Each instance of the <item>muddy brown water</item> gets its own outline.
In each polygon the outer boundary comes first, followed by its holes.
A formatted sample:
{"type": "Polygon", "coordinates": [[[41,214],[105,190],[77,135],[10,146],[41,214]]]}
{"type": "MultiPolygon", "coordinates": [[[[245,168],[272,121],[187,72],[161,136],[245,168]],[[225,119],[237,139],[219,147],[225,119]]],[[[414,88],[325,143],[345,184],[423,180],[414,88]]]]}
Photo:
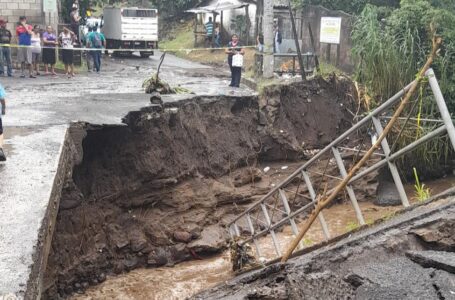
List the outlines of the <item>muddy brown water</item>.
{"type": "MultiPolygon", "coordinates": [[[[229,253],[226,251],[221,254],[207,259],[183,262],[173,267],[166,267],[151,269],[139,269],[118,276],[110,277],[102,284],[89,288],[84,294],[71,296],[72,300],[119,299],[184,299],[216,285],[225,282],[234,276],[229,259],[229,253]]],[[[323,211],[332,237],[343,234],[355,228],[357,223],[354,210],[350,203],[344,203],[333,206],[323,211]]],[[[362,202],[360,206],[367,223],[383,218],[392,217],[397,211],[402,210],[401,206],[387,207],[381,207],[368,202],[362,202]]],[[[441,179],[425,182],[426,186],[431,189],[433,195],[455,186],[455,176],[449,176],[441,179]]],[[[304,239],[304,246],[310,246],[322,242],[324,238],[320,224],[316,221],[304,239]]],[[[261,249],[266,257],[273,258],[275,254],[271,238],[264,237],[260,242],[261,249]]],[[[286,246],[294,239],[290,227],[286,227],[278,236],[280,245],[286,246]]],[[[407,184],[406,189],[412,204],[418,201],[415,197],[412,184],[407,184]]]]}

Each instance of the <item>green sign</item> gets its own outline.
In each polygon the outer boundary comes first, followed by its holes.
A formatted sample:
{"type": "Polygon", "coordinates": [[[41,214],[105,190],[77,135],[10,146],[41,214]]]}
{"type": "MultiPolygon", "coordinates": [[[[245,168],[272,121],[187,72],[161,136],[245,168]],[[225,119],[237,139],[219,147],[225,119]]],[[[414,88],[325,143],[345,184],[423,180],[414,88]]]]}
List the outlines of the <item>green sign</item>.
{"type": "Polygon", "coordinates": [[[57,12],[57,1],[55,0],[43,0],[43,12],[48,13],[53,13],[57,12]]]}

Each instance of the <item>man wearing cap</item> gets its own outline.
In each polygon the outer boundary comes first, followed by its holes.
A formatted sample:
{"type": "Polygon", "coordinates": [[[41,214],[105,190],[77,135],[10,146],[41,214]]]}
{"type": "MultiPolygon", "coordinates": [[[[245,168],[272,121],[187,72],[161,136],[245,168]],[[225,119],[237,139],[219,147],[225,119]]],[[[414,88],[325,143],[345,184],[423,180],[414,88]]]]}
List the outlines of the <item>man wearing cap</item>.
{"type": "Polygon", "coordinates": [[[21,78],[25,78],[25,66],[27,65],[29,69],[29,74],[30,78],[36,78],[32,73],[32,55],[31,38],[33,31],[33,27],[28,24],[25,16],[21,16],[19,19],[19,22],[16,28],[16,33],[18,38],[19,44],[17,55],[18,62],[21,63],[21,78]]]}
{"type": "Polygon", "coordinates": [[[6,30],[6,23],[4,20],[0,19],[0,76],[4,76],[4,65],[6,62],[7,70],[7,74],[10,78],[12,75],[12,67],[11,52],[11,48],[8,46],[3,46],[11,43],[12,34],[11,33],[7,28],[6,30]]]}

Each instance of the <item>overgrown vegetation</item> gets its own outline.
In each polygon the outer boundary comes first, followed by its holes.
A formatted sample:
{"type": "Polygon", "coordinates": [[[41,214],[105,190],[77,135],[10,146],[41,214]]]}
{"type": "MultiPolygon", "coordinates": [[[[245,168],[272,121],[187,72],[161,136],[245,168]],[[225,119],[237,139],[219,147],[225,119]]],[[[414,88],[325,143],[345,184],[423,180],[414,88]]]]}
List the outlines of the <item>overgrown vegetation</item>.
{"type": "MultiPolygon", "coordinates": [[[[434,25],[437,34],[443,37],[443,46],[433,66],[444,96],[450,111],[455,112],[455,11],[438,5],[449,4],[444,1],[412,0],[402,0],[398,9],[391,10],[387,8],[367,5],[355,22],[352,35],[353,45],[352,54],[357,63],[356,70],[356,79],[365,86],[367,97],[373,99],[373,106],[382,102],[390,97],[415,78],[419,68],[423,65],[431,46],[430,24],[434,25]]],[[[404,123],[400,123],[391,135],[393,140],[397,140],[396,145],[398,149],[436,128],[439,124],[420,121],[426,118],[439,118],[439,114],[431,93],[426,83],[421,88],[419,95],[408,108],[406,114],[411,117],[413,121],[408,122],[406,130],[402,130],[404,123]]],[[[447,162],[450,155],[447,137],[442,137],[432,141],[421,147],[411,155],[406,156],[399,162],[406,175],[411,175],[412,166],[416,166],[425,174],[436,175],[447,162]]]]}

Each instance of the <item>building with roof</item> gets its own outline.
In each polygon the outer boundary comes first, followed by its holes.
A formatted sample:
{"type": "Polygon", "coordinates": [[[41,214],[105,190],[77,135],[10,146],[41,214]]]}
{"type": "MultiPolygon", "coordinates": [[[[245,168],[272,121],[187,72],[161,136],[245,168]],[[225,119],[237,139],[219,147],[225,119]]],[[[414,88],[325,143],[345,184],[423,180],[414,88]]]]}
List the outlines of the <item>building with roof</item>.
{"type": "MultiPolygon", "coordinates": [[[[230,35],[235,34],[239,35],[243,43],[251,44],[255,43],[257,34],[261,31],[262,17],[262,1],[252,0],[207,0],[192,9],[187,11],[197,14],[195,31],[196,41],[201,40],[205,34],[203,25],[207,22],[210,17],[221,26],[224,40],[228,39],[230,35]]],[[[277,17],[276,22],[280,25],[281,21],[278,17],[280,13],[285,15],[288,14],[288,9],[287,0],[274,0],[275,13],[277,17]]]]}

